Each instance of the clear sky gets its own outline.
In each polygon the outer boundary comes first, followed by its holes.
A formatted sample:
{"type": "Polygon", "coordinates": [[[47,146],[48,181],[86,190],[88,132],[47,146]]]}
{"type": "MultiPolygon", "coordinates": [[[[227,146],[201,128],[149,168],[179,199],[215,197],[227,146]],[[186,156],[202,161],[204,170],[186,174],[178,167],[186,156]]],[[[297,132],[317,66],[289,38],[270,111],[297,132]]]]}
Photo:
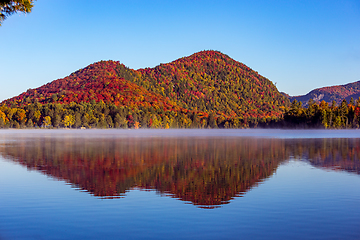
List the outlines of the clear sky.
{"type": "Polygon", "coordinates": [[[67,76],[73,72],[90,64],[102,60],[116,60],[133,69],[153,67],[161,63],[166,63],[202,50],[217,50],[250,67],[276,84],[279,90],[292,95],[301,95],[319,87],[344,84],[360,80],[360,0],[275,0],[235,1],[225,0],[210,1],[194,0],[190,1],[125,0],[37,0],[31,14],[16,14],[5,20],[0,28],[0,101],[15,96],[31,88],[36,88],[53,80],[67,76]]]}

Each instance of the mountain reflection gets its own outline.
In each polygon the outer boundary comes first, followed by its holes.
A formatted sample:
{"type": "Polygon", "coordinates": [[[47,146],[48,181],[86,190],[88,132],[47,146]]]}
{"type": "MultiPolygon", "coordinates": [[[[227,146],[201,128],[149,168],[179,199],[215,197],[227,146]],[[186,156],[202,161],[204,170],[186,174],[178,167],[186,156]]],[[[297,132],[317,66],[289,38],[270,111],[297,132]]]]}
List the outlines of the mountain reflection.
{"type": "Polygon", "coordinates": [[[227,203],[236,196],[240,196],[260,182],[272,175],[280,163],[292,158],[305,159],[315,166],[360,173],[359,161],[360,143],[359,139],[281,139],[259,138],[219,137],[198,138],[194,137],[170,138],[163,137],[155,138],[59,138],[37,137],[24,139],[17,141],[7,142],[0,147],[0,153],[3,157],[19,163],[31,169],[39,170],[52,177],[63,180],[98,197],[111,198],[123,195],[132,188],[149,189],[154,189],[160,193],[189,202],[203,208],[213,208],[227,203]]]}

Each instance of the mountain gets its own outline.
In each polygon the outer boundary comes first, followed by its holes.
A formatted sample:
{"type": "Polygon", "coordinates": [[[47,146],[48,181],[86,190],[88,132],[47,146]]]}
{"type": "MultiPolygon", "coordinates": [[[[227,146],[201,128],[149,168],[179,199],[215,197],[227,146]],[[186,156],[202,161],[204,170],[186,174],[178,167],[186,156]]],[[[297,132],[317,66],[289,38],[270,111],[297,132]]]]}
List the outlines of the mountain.
{"type": "MultiPolygon", "coordinates": [[[[228,124],[233,127],[246,126],[249,121],[261,122],[281,118],[285,109],[290,103],[287,97],[283,96],[272,82],[247,66],[232,59],[228,56],[217,51],[201,51],[190,56],[181,58],[166,64],[161,64],[155,67],[136,70],[131,69],[116,61],[100,61],[77,71],[64,78],[52,81],[38,88],[29,90],[13,98],[6,100],[0,105],[23,108],[32,104],[60,104],[65,105],[102,102],[109,106],[124,107],[128,109],[140,118],[145,115],[150,119],[152,114],[157,113],[157,119],[172,118],[178,117],[182,125],[190,126],[192,121],[197,126],[201,120],[202,127],[228,124]],[[184,120],[185,114],[188,120],[184,120]]],[[[8,120],[4,117],[4,123],[11,122],[11,117],[16,122],[16,117],[7,109],[8,120]]],[[[35,118],[39,125],[46,115],[51,116],[46,108],[42,113],[44,116],[35,118]]],[[[74,115],[79,107],[73,107],[67,115],[74,115]]],[[[107,118],[107,111],[103,110],[103,117],[107,118]]],[[[23,117],[17,117],[25,124],[23,117]]],[[[54,105],[48,107],[54,109],[54,105]]],[[[30,112],[29,108],[24,110],[30,112]]],[[[81,111],[81,115],[86,113],[81,111]]],[[[36,106],[30,108],[35,109],[36,106]]]]}
{"type": "Polygon", "coordinates": [[[98,102],[102,100],[106,103],[112,103],[118,106],[139,106],[148,107],[152,106],[161,107],[168,109],[179,108],[161,95],[148,91],[142,87],[117,76],[116,68],[125,68],[125,66],[116,61],[101,61],[90,65],[83,69],[81,69],[62,79],[55,80],[36,89],[31,89],[17,96],[5,101],[5,103],[15,102],[19,106],[24,104],[38,102],[43,104],[52,103],[68,104],[72,102],[88,102],[93,101],[98,102]]]}
{"type": "Polygon", "coordinates": [[[355,82],[343,85],[332,86],[320,88],[311,91],[307,94],[306,95],[294,96],[289,96],[289,99],[292,103],[295,99],[302,102],[304,106],[306,106],[308,101],[312,99],[316,102],[320,103],[323,99],[325,102],[332,103],[334,100],[337,104],[341,103],[343,99],[345,99],[349,102],[352,97],[355,100],[359,98],[360,96],[360,81],[356,81],[358,82],[355,82]]]}

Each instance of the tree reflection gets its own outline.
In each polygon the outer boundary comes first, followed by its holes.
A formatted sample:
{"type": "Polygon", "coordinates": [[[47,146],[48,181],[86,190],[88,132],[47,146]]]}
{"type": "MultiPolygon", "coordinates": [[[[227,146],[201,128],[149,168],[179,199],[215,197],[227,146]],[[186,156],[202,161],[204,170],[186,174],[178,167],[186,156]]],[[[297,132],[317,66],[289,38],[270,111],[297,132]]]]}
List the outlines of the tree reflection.
{"type": "Polygon", "coordinates": [[[14,142],[7,142],[1,147],[0,152],[3,157],[18,162],[31,169],[39,170],[55,178],[67,181],[77,188],[87,191],[95,196],[110,198],[122,196],[132,188],[149,189],[154,189],[161,194],[168,195],[204,208],[213,208],[227,203],[236,196],[240,196],[273,174],[279,164],[293,157],[299,159],[305,159],[315,166],[360,173],[359,169],[359,139],[295,139],[291,140],[281,139],[220,137],[204,138],[189,137],[175,138],[80,138],[60,138],[38,137],[36,138],[27,138],[14,142]]]}
{"type": "Polygon", "coordinates": [[[290,141],[288,142],[292,142],[291,146],[288,146],[288,148],[294,157],[299,159],[303,159],[307,161],[312,165],[316,167],[325,168],[335,170],[339,170],[346,171],[352,173],[360,174],[360,139],[348,138],[342,138],[336,139],[332,138],[324,139],[299,139],[290,141]]]}

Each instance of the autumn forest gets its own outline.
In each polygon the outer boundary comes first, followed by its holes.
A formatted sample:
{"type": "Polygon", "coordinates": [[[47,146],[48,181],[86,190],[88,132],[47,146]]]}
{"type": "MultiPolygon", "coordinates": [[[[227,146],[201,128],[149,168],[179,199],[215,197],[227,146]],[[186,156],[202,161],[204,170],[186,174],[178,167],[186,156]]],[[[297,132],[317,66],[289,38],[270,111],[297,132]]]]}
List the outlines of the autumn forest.
{"type": "Polygon", "coordinates": [[[166,64],[161,64],[155,67],[136,70],[131,69],[116,61],[101,61],[79,70],[62,79],[55,80],[35,89],[29,89],[20,95],[4,101],[0,105],[0,128],[158,128],[240,128],[259,127],[304,128],[358,128],[360,123],[360,101],[355,99],[328,102],[311,99],[304,104],[279,92],[272,82],[247,66],[217,51],[202,51],[166,64]]]}

